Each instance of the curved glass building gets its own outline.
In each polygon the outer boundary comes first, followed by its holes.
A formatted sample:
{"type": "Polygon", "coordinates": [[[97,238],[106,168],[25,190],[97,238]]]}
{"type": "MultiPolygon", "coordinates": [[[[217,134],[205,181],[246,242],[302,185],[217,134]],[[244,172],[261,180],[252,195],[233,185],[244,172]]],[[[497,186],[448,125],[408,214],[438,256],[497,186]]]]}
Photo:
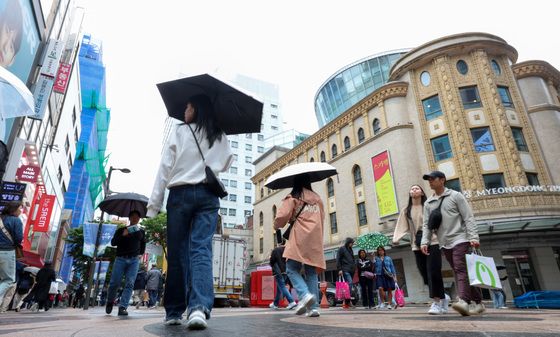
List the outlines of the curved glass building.
{"type": "Polygon", "coordinates": [[[323,83],[315,96],[315,112],[320,127],[322,127],[337,117],[349,108],[381,86],[388,82],[390,69],[397,60],[410,49],[403,49],[385,52],[367,57],[344,67],[338,71],[323,83]]]}

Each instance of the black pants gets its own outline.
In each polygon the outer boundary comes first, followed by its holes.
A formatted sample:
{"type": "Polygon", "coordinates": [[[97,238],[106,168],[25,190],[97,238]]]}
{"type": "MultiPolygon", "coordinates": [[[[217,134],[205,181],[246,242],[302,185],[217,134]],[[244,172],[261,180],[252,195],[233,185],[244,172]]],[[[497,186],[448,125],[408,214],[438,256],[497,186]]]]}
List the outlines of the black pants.
{"type": "Polygon", "coordinates": [[[430,298],[438,297],[439,298],[445,298],[443,282],[441,273],[442,263],[442,257],[439,245],[430,245],[428,248],[429,255],[425,255],[419,250],[414,252],[416,259],[417,266],[421,274],[425,284],[427,284],[429,288],[429,294],[430,298]]]}
{"type": "Polygon", "coordinates": [[[374,306],[373,287],[374,287],[373,280],[362,276],[360,276],[359,279],[362,295],[362,303],[364,307],[368,307],[370,308],[374,306]]]}

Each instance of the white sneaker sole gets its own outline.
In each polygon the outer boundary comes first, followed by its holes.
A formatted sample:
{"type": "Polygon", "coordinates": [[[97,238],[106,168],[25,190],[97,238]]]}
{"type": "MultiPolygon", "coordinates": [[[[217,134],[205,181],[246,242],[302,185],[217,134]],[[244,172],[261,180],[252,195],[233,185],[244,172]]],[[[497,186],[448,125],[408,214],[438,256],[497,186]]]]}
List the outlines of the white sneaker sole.
{"type": "Polygon", "coordinates": [[[169,326],[181,325],[182,324],[180,319],[169,319],[171,320],[166,320],[164,323],[164,325],[169,326]]]}
{"type": "Polygon", "coordinates": [[[206,320],[200,317],[192,317],[187,323],[187,328],[193,330],[202,330],[207,328],[207,324],[206,320]]]}
{"type": "Polygon", "coordinates": [[[310,295],[312,296],[306,297],[307,301],[301,303],[301,305],[298,305],[298,306],[295,313],[297,315],[301,315],[305,313],[315,302],[315,300],[314,296],[310,295]]]}

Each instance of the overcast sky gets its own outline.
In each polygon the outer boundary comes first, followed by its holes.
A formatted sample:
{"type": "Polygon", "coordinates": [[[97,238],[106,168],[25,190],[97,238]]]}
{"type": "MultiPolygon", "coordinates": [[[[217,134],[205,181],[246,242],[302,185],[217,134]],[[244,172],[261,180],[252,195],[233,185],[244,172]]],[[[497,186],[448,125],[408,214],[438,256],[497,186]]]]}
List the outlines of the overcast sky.
{"type": "Polygon", "coordinates": [[[149,196],[159,163],[163,128],[166,111],[155,84],[177,78],[179,73],[194,75],[222,70],[246,75],[279,85],[281,107],[287,127],[311,134],[318,129],[314,111],[313,99],[320,85],[340,68],[367,56],[389,50],[414,47],[444,36],[459,33],[478,31],[500,36],[519,51],[518,62],[535,59],[547,61],[560,70],[560,49],[558,45],[558,11],[550,1],[394,1],[301,1],[185,0],[181,1],[109,0],[78,0],[78,4],[85,8],[83,31],[102,41],[107,75],[107,105],[112,110],[108,145],[109,165],[132,169],[131,174],[113,173],[110,189],[120,192],[134,191],[149,196]]]}

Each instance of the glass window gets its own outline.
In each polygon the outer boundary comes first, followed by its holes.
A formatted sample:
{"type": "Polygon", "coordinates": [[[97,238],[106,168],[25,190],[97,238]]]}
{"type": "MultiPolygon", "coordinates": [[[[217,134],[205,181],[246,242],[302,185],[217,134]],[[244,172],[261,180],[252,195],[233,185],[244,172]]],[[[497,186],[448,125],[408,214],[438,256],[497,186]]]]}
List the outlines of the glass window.
{"type": "Polygon", "coordinates": [[[479,128],[471,129],[471,134],[473,139],[474,147],[476,152],[487,152],[496,151],[494,146],[492,136],[488,127],[479,128]]]}
{"type": "Polygon", "coordinates": [[[496,75],[500,75],[501,73],[501,69],[498,62],[496,60],[492,60],[491,62],[491,66],[493,70],[496,75]]]}
{"type": "Polygon", "coordinates": [[[250,176],[248,177],[252,176],[252,170],[250,169],[245,169],[245,176],[250,176]]]}
{"type": "Polygon", "coordinates": [[[229,201],[231,201],[236,202],[237,200],[237,195],[235,194],[230,194],[229,197],[229,201]]]}
{"type": "Polygon", "coordinates": [[[233,158],[234,162],[238,161],[238,155],[237,154],[233,154],[233,158]]]}
{"type": "Polygon", "coordinates": [[[257,152],[259,153],[263,153],[264,151],[264,147],[260,146],[257,147],[257,152]]]}
{"type": "Polygon", "coordinates": [[[234,166],[230,167],[230,173],[235,174],[237,174],[238,170],[237,171],[237,167],[232,167],[234,166]]]}
{"type": "Polygon", "coordinates": [[[353,170],[353,175],[354,185],[357,186],[361,185],[362,184],[362,180],[361,171],[360,167],[356,165],[353,170]]]}
{"type": "Polygon", "coordinates": [[[331,152],[332,158],[335,158],[337,155],[337,148],[336,144],[333,144],[331,148],[331,152]]]}
{"type": "Polygon", "coordinates": [[[230,187],[236,188],[237,186],[237,181],[235,180],[230,180],[230,187]]]}
{"type": "Polygon", "coordinates": [[[326,158],[325,153],[324,151],[321,151],[320,156],[320,161],[322,162],[326,162],[326,158]]]}
{"type": "Polygon", "coordinates": [[[442,111],[438,96],[439,95],[436,95],[423,100],[422,101],[423,107],[425,115],[426,120],[430,120],[439,116],[442,115],[442,111]]]}
{"type": "Polygon", "coordinates": [[[252,211],[250,210],[245,210],[244,212],[244,216],[247,217],[251,216],[252,215],[252,211]]]}
{"type": "Polygon", "coordinates": [[[333,181],[330,177],[327,181],[327,187],[328,197],[333,197],[334,195],[334,186],[333,181]]]}
{"type": "Polygon", "coordinates": [[[263,212],[260,212],[259,215],[259,225],[261,228],[264,224],[264,219],[263,212]]]}
{"type": "Polygon", "coordinates": [[[76,119],[76,108],[74,105],[73,109],[72,118],[72,125],[75,125],[76,119]]]}
{"type": "Polygon", "coordinates": [[[457,70],[460,74],[465,75],[468,73],[468,67],[467,63],[463,60],[459,60],[456,65],[457,70]]]}
{"type": "Polygon", "coordinates": [[[504,107],[513,107],[513,102],[510,95],[508,87],[498,86],[498,90],[500,97],[502,103],[504,107]]]}
{"type": "Polygon", "coordinates": [[[462,191],[459,179],[452,179],[450,180],[446,180],[445,185],[447,188],[460,192],[462,191]]]}
{"type": "Polygon", "coordinates": [[[367,225],[367,218],[365,204],[366,203],[362,202],[357,204],[358,216],[360,226],[367,225]]]}
{"type": "Polygon", "coordinates": [[[271,126],[271,129],[276,131],[277,129],[278,131],[278,127],[276,126],[271,126]]]}
{"type": "Polygon", "coordinates": [[[59,183],[62,180],[63,174],[60,166],[59,164],[57,176],[59,183]]]}
{"type": "Polygon", "coordinates": [[[358,142],[361,143],[365,140],[365,136],[363,128],[359,128],[358,131],[358,142]]]}
{"type": "Polygon", "coordinates": [[[336,212],[332,212],[334,213],[330,213],[329,216],[330,222],[331,234],[336,234],[338,231],[337,227],[337,223],[336,212]]]}
{"type": "Polygon", "coordinates": [[[263,254],[264,250],[264,238],[260,237],[262,238],[259,238],[259,253],[262,254],[263,254]]]}
{"type": "Polygon", "coordinates": [[[259,141],[263,141],[264,139],[264,135],[260,134],[258,134],[258,139],[259,141]]]}
{"type": "Polygon", "coordinates": [[[527,152],[528,151],[528,147],[524,138],[522,129],[520,128],[513,128],[514,127],[511,128],[514,140],[516,144],[518,150],[521,151],[527,152]]]}
{"type": "Polygon", "coordinates": [[[248,134],[245,134],[246,139],[252,139],[252,134],[250,133],[246,133],[248,134]]]}
{"type": "Polygon", "coordinates": [[[373,122],[373,134],[376,135],[380,132],[381,127],[380,126],[380,120],[376,118],[375,118],[373,122]]]}
{"type": "Polygon", "coordinates": [[[263,198],[264,196],[264,188],[261,188],[260,191],[260,197],[263,198]]]}
{"type": "Polygon", "coordinates": [[[462,99],[463,107],[466,109],[470,109],[474,108],[481,107],[481,103],[477,88],[476,86],[471,86],[469,87],[459,88],[461,98],[462,99]]]}
{"type": "Polygon", "coordinates": [[[252,183],[250,182],[245,182],[245,189],[247,190],[251,190],[252,186],[252,183]]]}
{"type": "Polygon", "coordinates": [[[251,197],[249,196],[245,196],[244,198],[244,202],[250,204],[251,202],[251,197]]]}
{"type": "Polygon", "coordinates": [[[223,184],[225,185],[223,186],[229,186],[229,180],[227,179],[221,179],[223,184]]]}
{"type": "Polygon", "coordinates": [[[73,165],[73,161],[72,156],[73,155],[69,154],[68,159],[68,166],[70,170],[73,165]]]}
{"type": "Polygon", "coordinates": [[[435,161],[439,161],[447,159],[453,156],[450,144],[448,135],[444,135],[431,140],[433,153],[434,153],[434,157],[435,161]]]}
{"type": "Polygon", "coordinates": [[[422,72],[420,76],[420,80],[423,86],[429,86],[431,81],[431,77],[429,73],[430,72],[425,71],[423,72],[422,72]]]}
{"type": "Polygon", "coordinates": [[[245,156],[245,163],[247,163],[251,164],[252,162],[252,157],[250,156],[245,156]]]}
{"type": "Polygon", "coordinates": [[[238,142],[236,141],[231,141],[231,147],[234,148],[238,148],[238,142]]]}
{"type": "Polygon", "coordinates": [[[228,215],[231,216],[236,216],[236,209],[230,208],[228,211],[228,215]]]}
{"type": "Polygon", "coordinates": [[[227,208],[220,208],[220,214],[223,215],[227,215],[227,208]]]}
{"type": "Polygon", "coordinates": [[[278,119],[278,116],[276,115],[271,115],[271,118],[274,119],[278,119]]]}
{"type": "Polygon", "coordinates": [[[250,144],[245,144],[245,149],[248,151],[252,151],[252,145],[250,144]]]}
{"type": "Polygon", "coordinates": [[[536,186],[540,185],[538,178],[538,175],[535,173],[526,173],[527,178],[528,182],[529,185],[536,186]]]}
{"type": "Polygon", "coordinates": [[[69,151],[69,149],[70,145],[68,136],[66,136],[65,145],[65,152],[68,153],[69,151]]]}
{"type": "Polygon", "coordinates": [[[350,150],[350,140],[348,136],[347,135],[344,139],[344,149],[346,152],[349,148],[350,150]]]}
{"type": "Polygon", "coordinates": [[[503,176],[503,174],[499,173],[497,174],[491,174],[483,175],[484,184],[486,189],[505,187],[505,182],[503,176]]]}

